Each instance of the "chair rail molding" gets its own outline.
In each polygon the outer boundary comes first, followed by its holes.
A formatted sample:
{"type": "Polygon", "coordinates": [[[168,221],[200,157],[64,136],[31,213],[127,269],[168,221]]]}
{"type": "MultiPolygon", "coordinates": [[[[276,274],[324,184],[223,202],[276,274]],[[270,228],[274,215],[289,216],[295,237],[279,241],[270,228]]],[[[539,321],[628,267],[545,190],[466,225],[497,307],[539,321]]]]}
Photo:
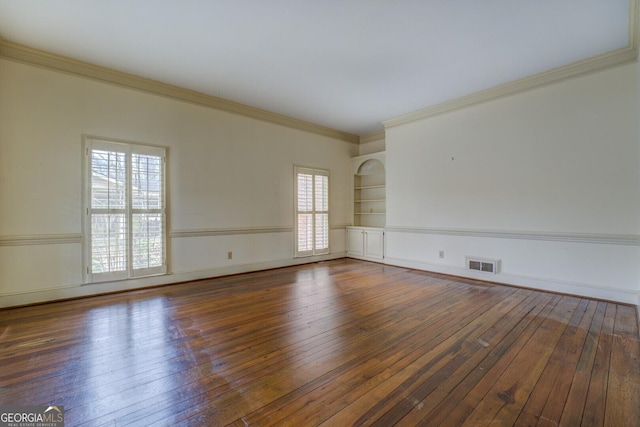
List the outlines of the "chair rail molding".
{"type": "Polygon", "coordinates": [[[274,233],[289,232],[293,232],[294,230],[292,226],[265,226],[263,227],[251,227],[229,228],[198,229],[196,230],[175,230],[169,232],[169,238],[199,237],[232,235],[255,234],[274,233]]]}
{"type": "Polygon", "coordinates": [[[624,234],[571,233],[567,232],[544,232],[509,230],[494,230],[472,229],[443,228],[407,227],[405,226],[388,226],[384,229],[389,232],[446,235],[476,237],[493,238],[501,238],[527,240],[540,240],[566,242],[636,246],[640,246],[640,235],[624,234]]]}
{"type": "Polygon", "coordinates": [[[0,236],[0,246],[13,246],[36,245],[67,244],[78,244],[82,243],[82,234],[78,233],[68,233],[66,234],[45,234],[23,235],[8,235],[0,236]]]}

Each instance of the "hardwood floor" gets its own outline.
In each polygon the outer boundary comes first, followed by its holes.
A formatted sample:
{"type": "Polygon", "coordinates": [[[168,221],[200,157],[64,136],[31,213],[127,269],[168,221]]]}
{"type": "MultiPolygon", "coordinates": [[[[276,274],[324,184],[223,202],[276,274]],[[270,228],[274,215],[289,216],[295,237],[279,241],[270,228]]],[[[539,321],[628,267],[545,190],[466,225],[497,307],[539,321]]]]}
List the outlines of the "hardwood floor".
{"type": "Polygon", "coordinates": [[[474,281],[354,260],[341,260],[214,279],[145,290],[0,311],[0,403],[64,405],[67,425],[236,425],[347,426],[351,425],[456,426],[510,425],[571,426],[640,426],[640,345],[635,307],[474,281]]]}

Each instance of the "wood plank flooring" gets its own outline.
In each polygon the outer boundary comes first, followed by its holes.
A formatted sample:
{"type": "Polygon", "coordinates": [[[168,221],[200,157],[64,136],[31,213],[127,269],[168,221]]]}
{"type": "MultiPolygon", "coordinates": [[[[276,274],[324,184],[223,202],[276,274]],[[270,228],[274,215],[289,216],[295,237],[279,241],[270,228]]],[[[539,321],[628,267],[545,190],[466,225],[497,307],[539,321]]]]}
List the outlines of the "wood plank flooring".
{"type": "Polygon", "coordinates": [[[640,426],[640,348],[636,307],[517,288],[343,258],[335,261],[206,280],[164,287],[0,311],[0,402],[28,405],[63,404],[67,425],[252,426],[349,426],[353,425],[450,426],[640,426]]]}

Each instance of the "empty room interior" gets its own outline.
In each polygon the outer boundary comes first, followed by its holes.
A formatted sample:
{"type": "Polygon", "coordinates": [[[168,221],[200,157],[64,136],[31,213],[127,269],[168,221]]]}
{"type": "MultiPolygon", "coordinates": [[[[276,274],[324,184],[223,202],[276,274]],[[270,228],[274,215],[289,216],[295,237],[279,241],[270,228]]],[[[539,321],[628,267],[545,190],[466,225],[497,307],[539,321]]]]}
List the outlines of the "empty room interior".
{"type": "Polygon", "coordinates": [[[184,1],[0,1],[0,413],[5,418],[13,406],[57,408],[66,425],[484,426],[640,426],[640,89],[638,0],[486,1],[184,1]]]}

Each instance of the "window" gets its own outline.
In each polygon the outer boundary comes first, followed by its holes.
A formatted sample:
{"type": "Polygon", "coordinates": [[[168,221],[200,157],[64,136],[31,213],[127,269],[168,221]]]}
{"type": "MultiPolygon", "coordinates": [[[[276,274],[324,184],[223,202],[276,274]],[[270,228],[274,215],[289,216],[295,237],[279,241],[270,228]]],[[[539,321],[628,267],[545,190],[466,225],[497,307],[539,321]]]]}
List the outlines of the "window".
{"type": "Polygon", "coordinates": [[[165,150],[161,148],[85,138],[85,239],[85,274],[88,282],[115,280],[166,273],[165,150]]]}
{"type": "Polygon", "coordinates": [[[295,255],[298,257],[325,254],[329,253],[329,173],[325,170],[321,170],[295,167],[296,223],[296,231],[295,235],[296,243],[295,255]]]}

